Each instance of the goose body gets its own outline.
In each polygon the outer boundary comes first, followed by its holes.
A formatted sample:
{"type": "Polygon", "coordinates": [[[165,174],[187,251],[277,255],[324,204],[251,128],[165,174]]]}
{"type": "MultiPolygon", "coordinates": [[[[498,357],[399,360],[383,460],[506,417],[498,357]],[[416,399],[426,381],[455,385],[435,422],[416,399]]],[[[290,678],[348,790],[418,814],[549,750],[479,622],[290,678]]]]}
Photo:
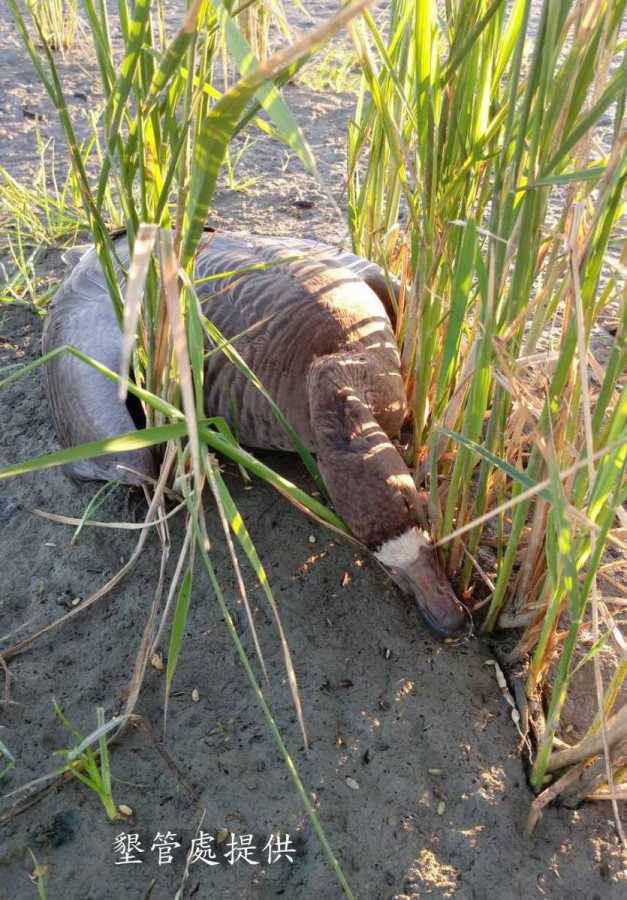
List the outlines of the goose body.
{"type": "MultiPolygon", "coordinates": [[[[228,340],[238,338],[235,347],[282,410],[307,447],[317,454],[319,467],[335,506],[356,537],[368,546],[404,590],[415,596],[428,623],[441,634],[455,633],[465,625],[466,616],[438,565],[433,550],[422,531],[418,493],[407,467],[391,441],[399,435],[406,409],[399,354],[386,306],[391,309],[385,277],[379,268],[360,258],[311,241],[218,232],[208,234],[197,256],[195,277],[204,312],[228,340]],[[271,264],[267,269],[249,270],[261,262],[271,264]]],[[[73,345],[113,370],[118,370],[121,345],[120,331],[96,254],[93,250],[84,255],[55,296],[44,329],[44,353],[63,345],[73,345]]],[[[112,437],[135,427],[130,409],[117,400],[116,385],[75,357],[62,353],[46,365],[46,387],[58,436],[63,446],[112,437]]],[[[291,450],[292,445],[265,398],[220,351],[208,357],[205,373],[205,414],[225,417],[243,444],[261,448],[291,450]]],[[[119,465],[153,475],[155,463],[149,449],[81,462],[68,470],[75,477],[93,479],[120,477],[119,465]]],[[[128,249],[124,237],[115,244],[123,267],[128,265],[128,249]]]]}

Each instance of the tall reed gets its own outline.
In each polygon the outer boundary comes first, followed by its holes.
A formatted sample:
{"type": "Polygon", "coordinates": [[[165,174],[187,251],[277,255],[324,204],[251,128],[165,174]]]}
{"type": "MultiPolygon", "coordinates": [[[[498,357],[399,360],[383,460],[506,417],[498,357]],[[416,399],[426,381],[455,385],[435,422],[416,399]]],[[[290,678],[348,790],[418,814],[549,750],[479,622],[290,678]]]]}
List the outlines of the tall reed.
{"type": "MultiPolygon", "coordinates": [[[[396,322],[414,423],[411,457],[418,479],[429,484],[434,529],[450,574],[467,595],[479,581],[487,598],[486,631],[514,622],[525,627],[514,657],[532,653],[527,690],[535,698],[556,652],[560,651],[544,730],[539,736],[531,780],[538,789],[545,781],[584,616],[592,616],[596,650],[615,633],[596,586],[605,547],[625,548],[621,506],[627,495],[627,396],[621,385],[627,360],[627,303],[622,292],[625,254],[619,261],[620,220],[627,169],[624,113],[627,76],[619,31],[627,3],[602,0],[513,0],[446,0],[444,16],[436,0],[392,0],[386,33],[365,13],[365,26],[352,26],[354,44],[363,68],[361,97],[349,134],[348,186],[350,224],[356,251],[375,258],[407,277],[396,322]],[[494,558],[489,574],[476,558],[494,558]]],[[[615,681],[607,689],[602,707],[608,717],[619,690],[615,681]]]]}

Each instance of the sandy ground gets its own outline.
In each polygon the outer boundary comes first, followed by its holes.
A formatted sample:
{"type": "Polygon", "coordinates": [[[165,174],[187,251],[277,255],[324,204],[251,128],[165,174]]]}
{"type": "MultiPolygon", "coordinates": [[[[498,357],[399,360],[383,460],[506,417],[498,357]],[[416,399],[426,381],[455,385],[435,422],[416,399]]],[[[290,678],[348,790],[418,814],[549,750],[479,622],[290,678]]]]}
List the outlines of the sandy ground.
{"type": "MultiPolygon", "coordinates": [[[[292,707],[274,625],[251,573],[246,573],[270,678],[267,697],[355,895],[363,900],[402,900],[424,896],[471,898],[610,898],[624,896],[625,876],[607,806],[549,810],[531,840],[523,834],[531,796],[518,752],[518,737],[489,665],[496,648],[476,639],[458,648],[434,644],[413,609],[378,569],[310,523],[267,486],[257,483],[247,490],[237,472],[227,464],[228,482],[272,580],[296,664],[312,749],[305,753],[292,707]]],[[[161,739],[164,677],[151,667],[137,708],[147,727],[131,729],[113,752],[114,797],[135,812],[130,823],[110,825],[95,796],[77,782],[61,787],[18,816],[9,816],[17,798],[3,799],[0,811],[0,900],[26,900],[37,895],[28,848],[46,868],[47,897],[74,900],[173,898],[183,879],[185,852],[203,814],[203,831],[253,836],[260,864],[193,865],[182,896],[198,898],[340,898],[341,892],[262,718],[208,585],[200,573],[195,582],[185,644],[175,681],[165,744],[161,739]],[[121,832],[139,834],[145,851],[141,865],[116,866],[112,840],[121,832]],[[289,833],[296,847],[295,859],[268,865],[260,851],[271,832],[289,833]],[[171,864],[160,866],[151,847],[156,832],[174,832],[180,845],[171,864]]],[[[55,768],[55,751],[69,745],[68,734],[53,714],[53,696],[84,734],[94,728],[97,705],[111,714],[122,702],[156,583],[161,549],[153,537],[131,576],[113,593],[70,624],[44,638],[10,664],[12,703],[0,706],[0,737],[17,759],[16,769],[2,784],[4,794],[55,768]]],[[[28,634],[61,614],[108,579],[131,554],[134,539],[126,532],[86,529],[75,547],[70,545],[72,530],[33,515],[34,507],[80,517],[97,487],[76,484],[55,470],[0,483],[0,636],[28,634]]],[[[221,189],[216,205],[219,222],[258,231],[336,237],[340,226],[320,192],[293,157],[262,138],[245,157],[241,172],[261,179],[244,193],[221,189]],[[294,200],[314,201],[304,212],[294,200]]],[[[0,163],[24,178],[35,159],[34,130],[38,115],[44,134],[56,134],[54,118],[3,8],[0,12],[0,163]]],[[[38,373],[0,392],[0,465],[57,449],[38,373]]],[[[344,127],[354,99],[348,95],[320,95],[292,86],[285,91],[341,204],[344,169],[344,127]]],[[[0,368],[38,357],[41,319],[20,309],[0,311],[0,368]]],[[[75,117],[97,100],[86,74],[94,69],[86,42],[63,65],[75,117]]],[[[210,514],[214,561],[244,644],[253,658],[251,642],[216,519],[210,514]]],[[[114,521],[141,517],[143,498],[118,489],[99,515],[114,521]]],[[[302,469],[291,457],[274,455],[268,459],[290,477],[306,485],[302,469]]],[[[181,540],[181,522],[173,521],[170,572],[181,540]]],[[[53,273],[60,269],[58,254],[51,252],[40,264],[53,273]]],[[[316,13],[332,3],[311,6],[316,13]]]]}

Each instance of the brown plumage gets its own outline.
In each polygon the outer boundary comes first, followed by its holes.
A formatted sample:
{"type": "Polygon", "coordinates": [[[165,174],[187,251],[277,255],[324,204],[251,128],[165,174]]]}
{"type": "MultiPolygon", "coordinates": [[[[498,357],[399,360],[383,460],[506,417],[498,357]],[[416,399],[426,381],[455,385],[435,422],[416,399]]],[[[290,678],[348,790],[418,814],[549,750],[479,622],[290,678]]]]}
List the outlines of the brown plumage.
{"type": "MultiPolygon", "coordinates": [[[[197,256],[196,280],[244,269],[264,261],[273,264],[268,268],[201,282],[198,288],[205,314],[229,340],[238,336],[236,347],[308,447],[317,454],[320,469],[335,506],[356,537],[369,547],[403,588],[414,594],[431,626],[444,633],[456,632],[466,623],[465,613],[438,567],[433,551],[420,528],[420,503],[412,477],[391,440],[398,437],[406,412],[398,349],[384,302],[391,308],[383,272],[365,260],[313,242],[225,233],[208,234],[197,256]]],[[[120,332],[94,251],[84,257],[56,296],[48,316],[43,345],[46,352],[62,344],[71,344],[116,370],[119,364],[120,332]]],[[[115,399],[115,386],[81,362],[63,355],[47,365],[47,386],[57,431],[64,446],[118,434],[131,428],[129,412],[115,399]]],[[[205,372],[205,412],[226,418],[243,444],[255,447],[290,450],[292,445],[265,398],[221,352],[209,356],[205,372]]],[[[82,478],[114,478],[119,462],[145,472],[153,468],[152,457],[128,461],[121,457],[85,462],[70,472],[82,478]]],[[[128,256],[123,238],[117,244],[123,263],[128,256]]]]}

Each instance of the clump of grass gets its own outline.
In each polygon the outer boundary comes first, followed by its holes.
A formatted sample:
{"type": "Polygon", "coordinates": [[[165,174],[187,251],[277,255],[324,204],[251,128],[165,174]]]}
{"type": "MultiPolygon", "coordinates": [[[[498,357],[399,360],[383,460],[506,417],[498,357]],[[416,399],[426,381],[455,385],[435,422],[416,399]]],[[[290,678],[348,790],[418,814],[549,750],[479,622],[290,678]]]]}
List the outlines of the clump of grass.
{"type": "Polygon", "coordinates": [[[618,621],[609,619],[596,584],[606,546],[625,548],[621,507],[627,495],[627,396],[620,388],[627,360],[627,306],[615,251],[627,169],[623,116],[627,83],[619,35],[626,3],[545,0],[535,34],[530,31],[531,2],[446,2],[444,15],[435,0],[391,0],[387,37],[366,12],[364,27],[353,26],[353,40],[363,68],[362,92],[349,135],[349,214],[355,249],[405,275],[396,324],[414,423],[411,457],[418,478],[429,484],[433,525],[448,571],[468,597],[479,586],[486,612],[484,630],[519,623],[525,630],[513,657],[531,656],[526,692],[536,701],[555,655],[559,656],[544,727],[538,731],[531,781],[539,791],[552,765],[555,738],[572,671],[573,655],[585,617],[592,618],[595,644],[590,665],[595,668],[601,716],[590,728],[603,731],[608,760],[621,732],[606,727],[625,669],[604,689],[598,668],[598,641],[619,638],[618,621]],[[609,314],[618,320],[613,338],[602,327],[609,314]],[[614,121],[600,137],[595,129],[608,114],[614,121]]]}
{"type": "MultiPolygon", "coordinates": [[[[64,759],[63,765],[44,775],[37,778],[6,795],[10,798],[16,794],[29,791],[39,785],[54,779],[60,784],[70,776],[79,780],[97,796],[110,820],[115,821],[122,819],[129,815],[123,808],[117,806],[112,795],[112,783],[109,748],[108,744],[118,736],[131,717],[125,715],[105,721],[104,708],[98,707],[96,711],[97,725],[96,729],[85,737],[67,718],[57,702],[53,699],[53,709],[58,718],[77,740],[77,744],[73,747],[55,752],[64,759]],[[92,745],[97,745],[97,750],[92,749],[92,745]]],[[[0,752],[8,752],[0,742],[0,752]]],[[[7,758],[14,764],[13,758],[9,754],[7,758]]]]}
{"type": "Polygon", "coordinates": [[[12,305],[21,306],[40,313],[56,288],[47,284],[47,279],[38,275],[36,269],[36,264],[39,253],[38,248],[27,254],[19,233],[16,245],[8,238],[8,257],[7,264],[0,262],[0,276],[2,276],[2,286],[0,290],[0,304],[7,306],[12,305]]]}
{"type": "MultiPolygon", "coordinates": [[[[7,250],[17,265],[17,257],[49,247],[64,248],[75,245],[78,239],[89,232],[89,219],[86,215],[75,166],[66,171],[62,179],[58,177],[58,156],[53,140],[43,140],[39,127],[34,132],[38,158],[36,167],[29,177],[17,178],[0,165],[0,252],[7,250]]],[[[97,111],[89,111],[87,137],[76,147],[84,172],[101,169],[104,154],[99,131],[100,116],[97,111]]],[[[114,186],[109,185],[104,193],[101,215],[108,228],[115,229],[124,224],[114,186]]]]}
{"type": "Polygon", "coordinates": [[[342,42],[327,47],[298,74],[296,81],[309,89],[319,92],[346,93],[358,93],[361,82],[361,71],[354,51],[350,43],[342,42]]]}
{"type": "Polygon", "coordinates": [[[97,731],[86,738],[69,721],[58,704],[54,701],[54,709],[57,716],[64,725],[77,739],[79,743],[72,748],[56,752],[65,758],[65,766],[60,772],[68,772],[95,793],[109,818],[112,822],[124,817],[120,815],[112,794],[110,760],[106,737],[107,731],[111,730],[112,723],[105,723],[104,708],[97,708],[97,731]],[[98,755],[90,747],[97,739],[98,745],[98,755]]]}
{"type": "Polygon", "coordinates": [[[78,0],[27,0],[28,7],[41,25],[40,37],[52,51],[67,51],[73,46],[78,24],[78,0]]]}

